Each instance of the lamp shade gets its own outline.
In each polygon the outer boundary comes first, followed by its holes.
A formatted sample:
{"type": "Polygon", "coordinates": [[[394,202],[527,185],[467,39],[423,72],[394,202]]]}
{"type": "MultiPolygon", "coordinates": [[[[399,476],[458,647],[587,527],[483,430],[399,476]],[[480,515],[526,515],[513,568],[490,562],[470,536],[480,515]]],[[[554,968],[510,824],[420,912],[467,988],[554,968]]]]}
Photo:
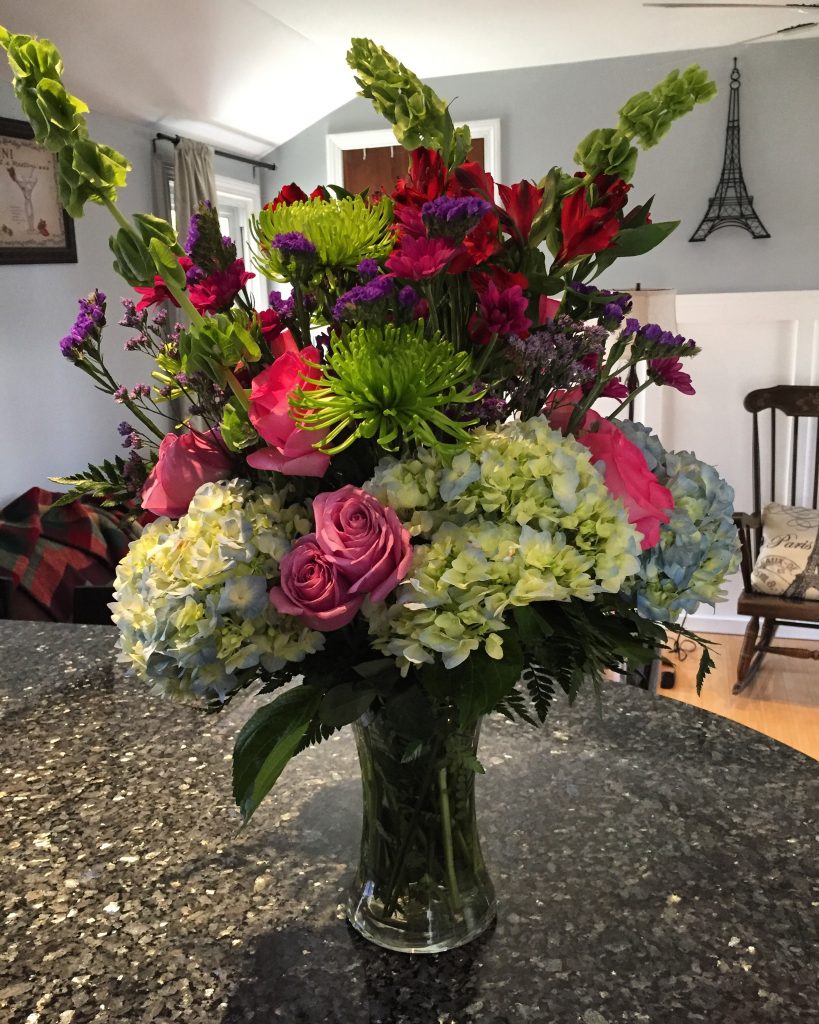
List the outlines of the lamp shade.
{"type": "Polygon", "coordinates": [[[677,333],[676,307],[676,289],[640,289],[634,290],[627,288],[632,300],[632,308],[630,316],[638,320],[640,324],[653,323],[657,324],[665,330],[677,333]]]}

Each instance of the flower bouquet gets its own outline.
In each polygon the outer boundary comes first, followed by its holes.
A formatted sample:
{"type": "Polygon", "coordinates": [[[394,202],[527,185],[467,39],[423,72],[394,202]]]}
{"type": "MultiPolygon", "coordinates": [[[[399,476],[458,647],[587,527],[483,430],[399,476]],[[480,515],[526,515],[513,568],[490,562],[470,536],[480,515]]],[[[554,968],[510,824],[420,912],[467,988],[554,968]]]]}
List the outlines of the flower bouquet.
{"type": "MultiPolygon", "coordinates": [[[[121,661],[156,690],[218,710],[249,686],[267,698],[235,740],[234,795],[247,822],[292,756],[352,724],[360,754],[364,799],[361,859],[348,904],[349,921],[364,935],[392,949],[435,952],[467,941],[489,925],[496,908],[476,829],[474,790],[480,722],[492,712],[538,726],[559,689],[573,701],[581,687],[655,658],[680,614],[720,597],[720,585],[738,562],[729,486],[690,453],[667,453],[650,429],[618,418],[639,390],[653,385],[693,392],[682,362],[698,352],[694,342],[630,317],[630,296],[588,283],[619,258],[648,252],[676,226],[650,220],[651,201],[629,205],[638,147],[654,146],[674,120],[714,94],[714,85],[696,65],[627,100],[615,127],[592,131],[577,147],[573,174],[554,166],[539,180],[500,185],[469,157],[469,130],[454,125],[447,104],[387,52],[366,39],[354,39],[347,58],[359,84],[409,152],[407,172],[390,194],[351,194],[338,186],[285,186],[252,222],[257,272],[282,285],[262,311],[254,309],[244,285],[251,276],[207,203],[193,217],[183,243],[169,224],[148,214],[125,218],[115,202],[130,165],[123,156],[89,137],[82,102],[64,91],[59,54],[50,42],[0,30],[20,101],[39,142],[57,153],[62,203],[77,218],[88,200],[106,205],[118,224],[110,243],[117,271],[134,290],[120,322],[133,331],[125,346],[154,356],[153,383],[124,386],[111,376],[100,344],[108,306],[99,291],[85,298],[61,351],[125,409],[120,435],[129,454],[60,481],[71,490],[152,515],[118,569],[112,615],[120,630],[121,661]],[[643,382],[630,390],[624,382],[633,367],[643,368],[643,382]]],[[[712,665],[704,646],[698,683],[712,665]]]]}

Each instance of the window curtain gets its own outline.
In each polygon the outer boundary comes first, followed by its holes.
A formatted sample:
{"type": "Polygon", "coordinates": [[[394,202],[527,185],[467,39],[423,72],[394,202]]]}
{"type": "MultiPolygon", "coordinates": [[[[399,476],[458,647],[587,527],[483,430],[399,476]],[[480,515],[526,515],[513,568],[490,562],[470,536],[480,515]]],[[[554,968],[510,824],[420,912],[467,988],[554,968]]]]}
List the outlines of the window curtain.
{"type": "Polygon", "coordinates": [[[202,200],[209,200],[215,208],[217,199],[214,172],[214,153],[213,148],[205,144],[182,138],[175,148],[174,185],[174,201],[176,216],[177,232],[183,242],[186,236],[189,219],[202,200]]]}

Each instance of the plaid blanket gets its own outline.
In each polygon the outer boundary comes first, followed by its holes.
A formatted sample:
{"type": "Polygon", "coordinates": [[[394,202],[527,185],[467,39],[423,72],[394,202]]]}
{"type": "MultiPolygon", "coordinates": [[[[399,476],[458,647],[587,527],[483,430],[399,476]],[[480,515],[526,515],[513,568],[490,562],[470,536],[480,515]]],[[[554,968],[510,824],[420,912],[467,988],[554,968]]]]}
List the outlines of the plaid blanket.
{"type": "Polygon", "coordinates": [[[135,534],[133,526],[122,524],[123,513],[80,500],[57,508],[50,507],[59,495],[34,486],[0,511],[0,576],[10,579],[13,589],[9,617],[35,617],[27,614],[15,614],[14,607],[31,608],[42,613],[39,617],[64,622],[72,621],[74,589],[85,584],[106,585],[113,581],[116,565],[123,556],[135,534]]]}

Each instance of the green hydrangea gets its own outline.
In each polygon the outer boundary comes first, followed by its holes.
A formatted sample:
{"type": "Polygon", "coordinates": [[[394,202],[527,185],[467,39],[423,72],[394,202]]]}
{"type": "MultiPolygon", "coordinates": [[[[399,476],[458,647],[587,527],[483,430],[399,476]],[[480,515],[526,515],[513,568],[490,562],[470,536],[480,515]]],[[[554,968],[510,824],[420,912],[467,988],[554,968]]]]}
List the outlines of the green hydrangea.
{"type": "Polygon", "coordinates": [[[118,566],[112,619],[120,628],[120,657],[138,676],[174,697],[222,698],[252,678],[260,668],[272,672],[289,662],[297,662],[324,646],[322,634],[300,625],[293,617],[280,616],[266,599],[270,581],[278,576],[278,564],[296,537],[310,531],[310,521],[305,507],[287,503],[287,492],[253,488],[241,481],[203,484],[192,500],[187,514],[176,523],[163,517],[148,525],[118,566]]]}
{"type": "Polygon", "coordinates": [[[648,618],[676,621],[683,612],[692,614],[702,602],[712,605],[724,598],[723,583],[738,568],[740,557],[738,533],[732,519],[734,492],[713,466],[703,463],[691,452],[667,452],[650,429],[638,423],[621,423],[625,435],[644,452],[649,467],[661,483],[671,491],[675,505],[668,523],[661,525],[659,543],[641,555],[639,573],[630,589],[639,611],[648,618]]]}
{"type": "Polygon", "coordinates": [[[600,592],[617,593],[639,566],[639,537],[620,501],[613,499],[583,446],[551,429],[543,417],[492,428],[478,428],[468,449],[450,458],[424,449],[408,461],[383,459],[366,489],[394,509],[422,544],[415,547],[412,567],[393,604],[365,607],[376,649],[396,657],[401,668],[432,662],[436,654],[452,669],[481,647],[493,658],[502,658],[506,613],[515,607],[543,601],[593,600],[600,592]]]}

